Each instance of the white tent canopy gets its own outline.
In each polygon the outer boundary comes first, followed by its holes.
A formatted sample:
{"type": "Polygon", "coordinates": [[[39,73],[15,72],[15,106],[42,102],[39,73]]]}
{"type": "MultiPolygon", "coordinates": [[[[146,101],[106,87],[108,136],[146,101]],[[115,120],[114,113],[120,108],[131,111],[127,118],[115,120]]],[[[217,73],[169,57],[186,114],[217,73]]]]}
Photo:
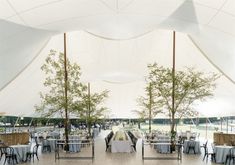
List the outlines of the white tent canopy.
{"type": "Polygon", "coordinates": [[[112,112],[110,117],[134,117],[132,110],[137,109],[136,98],[143,94],[145,72],[148,63],[156,62],[162,65],[171,67],[172,61],[172,30],[177,31],[176,38],[176,69],[192,66],[204,71],[221,73],[225,76],[218,80],[215,97],[197,105],[196,109],[206,116],[215,116],[234,115],[233,99],[235,95],[235,21],[235,1],[231,0],[65,0],[39,0],[35,1],[27,0],[0,0],[0,73],[1,77],[0,82],[0,111],[10,115],[19,115],[30,116],[34,115],[34,105],[39,103],[39,91],[43,91],[43,73],[39,69],[50,49],[63,51],[63,31],[68,33],[68,56],[79,63],[82,69],[82,81],[91,83],[92,91],[104,89],[110,90],[110,96],[105,104],[112,112]]]}

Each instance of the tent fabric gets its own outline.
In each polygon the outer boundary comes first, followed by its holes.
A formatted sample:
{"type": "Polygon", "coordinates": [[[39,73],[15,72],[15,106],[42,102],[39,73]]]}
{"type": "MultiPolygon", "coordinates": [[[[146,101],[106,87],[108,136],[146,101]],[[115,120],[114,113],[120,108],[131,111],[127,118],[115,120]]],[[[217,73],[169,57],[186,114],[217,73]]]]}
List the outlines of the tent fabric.
{"type": "MultiPolygon", "coordinates": [[[[112,41],[97,37],[83,31],[67,33],[67,52],[69,59],[78,63],[82,69],[82,77],[81,81],[84,83],[91,82],[91,92],[100,91],[106,89],[110,91],[110,95],[105,104],[112,112],[108,116],[114,118],[119,117],[126,118],[136,116],[132,111],[140,108],[137,105],[136,99],[144,93],[145,82],[144,81],[147,74],[147,64],[155,61],[161,65],[171,67],[172,61],[172,31],[156,30],[139,38],[122,41],[112,41]]],[[[1,91],[0,96],[1,101],[0,108],[10,115],[16,115],[30,116],[35,115],[34,110],[34,105],[40,102],[39,92],[44,90],[43,83],[45,76],[40,68],[51,48],[63,52],[63,35],[61,34],[53,37],[31,64],[13,81],[1,91]],[[22,93],[25,97],[19,97],[22,93]]],[[[234,84],[223,76],[218,81],[218,86],[215,92],[215,97],[205,102],[195,106],[201,115],[212,116],[216,115],[221,116],[233,114],[233,96],[235,92],[234,84]]],[[[181,69],[188,67],[194,67],[201,71],[219,73],[208,61],[201,53],[186,34],[180,33],[176,33],[176,68],[181,69]]]]}
{"type": "Polygon", "coordinates": [[[5,86],[11,81],[33,60],[40,51],[41,48],[45,45],[46,45],[49,40],[52,33],[53,32],[49,32],[42,30],[35,29],[12,23],[2,20],[0,20],[0,28],[1,26],[0,33],[0,66],[1,64],[0,74],[2,78],[0,80],[0,89],[1,89],[5,86]]]}
{"type": "Polygon", "coordinates": [[[235,18],[235,2],[230,0],[112,0],[40,0],[35,1],[25,0],[0,0],[0,73],[1,77],[0,82],[0,109],[8,115],[19,115],[30,116],[34,115],[34,105],[40,102],[38,92],[43,90],[43,75],[39,69],[50,49],[63,50],[63,37],[61,33],[68,32],[68,55],[82,66],[82,81],[91,83],[95,90],[108,89],[111,95],[105,104],[112,110],[111,117],[133,117],[132,109],[138,109],[135,99],[143,93],[144,79],[147,64],[155,61],[165,66],[171,67],[172,43],[172,30],[177,31],[177,40],[176,51],[178,69],[188,66],[193,66],[207,71],[220,72],[225,75],[219,80],[214,98],[199,104],[196,108],[204,115],[215,116],[234,115],[233,101],[234,95],[235,68],[235,18]]]}

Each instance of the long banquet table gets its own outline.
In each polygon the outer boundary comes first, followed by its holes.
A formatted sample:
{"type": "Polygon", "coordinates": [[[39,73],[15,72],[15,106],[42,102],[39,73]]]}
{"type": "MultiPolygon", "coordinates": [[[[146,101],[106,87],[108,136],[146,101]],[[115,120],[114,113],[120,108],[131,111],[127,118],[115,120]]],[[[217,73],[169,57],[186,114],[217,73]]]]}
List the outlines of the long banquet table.
{"type": "Polygon", "coordinates": [[[117,131],[111,140],[110,145],[111,143],[111,152],[114,153],[121,152],[125,152],[129,153],[132,152],[132,142],[130,138],[126,133],[127,132],[121,131],[117,131]]]}

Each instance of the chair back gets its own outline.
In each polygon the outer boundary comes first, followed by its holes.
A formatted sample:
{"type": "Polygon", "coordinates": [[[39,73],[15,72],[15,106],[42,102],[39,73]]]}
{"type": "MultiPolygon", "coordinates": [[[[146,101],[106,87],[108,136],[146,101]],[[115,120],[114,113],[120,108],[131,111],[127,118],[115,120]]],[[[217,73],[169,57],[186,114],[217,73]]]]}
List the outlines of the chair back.
{"type": "Polygon", "coordinates": [[[208,147],[207,146],[208,140],[206,140],[206,141],[202,146],[204,149],[208,147]]]}
{"type": "Polygon", "coordinates": [[[211,143],[211,147],[212,148],[208,147],[207,142],[204,148],[205,152],[205,154],[211,154],[215,153],[215,144],[213,143],[211,143]]]}
{"type": "Polygon", "coordinates": [[[105,141],[106,145],[107,146],[109,142],[108,143],[108,139],[109,138],[105,137],[105,141]]]}
{"type": "Polygon", "coordinates": [[[229,154],[231,157],[235,157],[235,147],[234,147],[229,150],[229,154]]]}
{"type": "Polygon", "coordinates": [[[14,155],[14,148],[8,146],[7,148],[6,146],[5,152],[6,150],[6,155],[10,156],[14,155]]]}
{"type": "Polygon", "coordinates": [[[36,144],[39,144],[37,137],[35,137],[33,138],[36,144]]]}
{"type": "Polygon", "coordinates": [[[109,142],[107,137],[105,137],[106,150],[106,152],[109,147],[109,142]]]}
{"type": "Polygon", "coordinates": [[[213,153],[215,152],[215,143],[211,143],[211,145],[213,153]]]}
{"type": "Polygon", "coordinates": [[[36,153],[38,152],[39,144],[36,144],[33,148],[33,151],[31,152],[36,153]]]}
{"type": "Polygon", "coordinates": [[[180,136],[178,138],[178,144],[184,145],[182,144],[184,144],[184,140],[186,140],[180,136]]]}
{"type": "Polygon", "coordinates": [[[132,137],[132,141],[135,146],[136,144],[138,140],[138,139],[134,137],[133,139],[132,137]]]}
{"type": "MultiPolygon", "coordinates": [[[[43,139],[42,144],[44,146],[50,145],[49,144],[49,143],[48,139],[43,139]]],[[[37,143],[36,142],[36,144],[37,144],[37,143]]]]}
{"type": "Polygon", "coordinates": [[[190,140],[196,140],[196,137],[194,136],[190,136],[190,140]]]}
{"type": "Polygon", "coordinates": [[[199,141],[200,135],[200,133],[197,133],[197,138],[199,141]]]}
{"type": "Polygon", "coordinates": [[[192,140],[190,140],[188,144],[189,147],[195,147],[196,145],[196,141],[192,140]]]}
{"type": "Polygon", "coordinates": [[[1,155],[6,154],[7,154],[7,146],[2,146],[0,147],[1,155]]]}
{"type": "Polygon", "coordinates": [[[135,138],[134,134],[130,131],[127,132],[129,136],[131,139],[135,138]]]}
{"type": "Polygon", "coordinates": [[[113,132],[112,131],[106,136],[109,138],[113,136],[113,132]]]}
{"type": "Polygon", "coordinates": [[[112,138],[114,134],[112,130],[107,136],[106,139],[107,137],[108,143],[109,143],[112,138]]]}

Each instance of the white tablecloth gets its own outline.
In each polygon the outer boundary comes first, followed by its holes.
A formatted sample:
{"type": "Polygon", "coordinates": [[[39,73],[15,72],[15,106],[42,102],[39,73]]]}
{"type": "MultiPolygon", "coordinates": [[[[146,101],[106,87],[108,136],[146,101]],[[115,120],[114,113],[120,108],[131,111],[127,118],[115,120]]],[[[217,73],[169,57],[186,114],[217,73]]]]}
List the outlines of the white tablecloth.
{"type": "Polygon", "coordinates": [[[20,162],[27,160],[26,159],[26,153],[30,151],[30,147],[32,146],[29,145],[11,145],[10,148],[11,146],[14,150],[14,152],[17,156],[17,161],[20,162]]]}
{"type": "Polygon", "coordinates": [[[217,145],[219,146],[215,146],[214,151],[216,155],[216,163],[223,163],[227,160],[226,159],[227,154],[229,154],[229,152],[232,147],[233,146],[229,146],[217,145]]]}
{"type": "Polygon", "coordinates": [[[170,153],[170,140],[168,136],[163,137],[162,135],[159,139],[159,136],[152,140],[152,143],[154,143],[154,149],[155,149],[160,153],[170,153]]]}
{"type": "Polygon", "coordinates": [[[167,135],[156,135],[156,138],[153,140],[166,141],[170,141],[170,137],[167,135]]]}
{"type": "Polygon", "coordinates": [[[130,153],[132,150],[132,146],[131,148],[132,142],[128,140],[123,141],[125,140],[122,141],[118,140],[112,140],[111,143],[111,151],[112,153],[121,152],[125,152],[130,153]]]}
{"type": "Polygon", "coordinates": [[[171,149],[170,151],[171,146],[170,148],[171,144],[170,142],[157,142],[154,144],[154,148],[160,153],[170,153],[171,149]]]}
{"type": "MultiPolygon", "coordinates": [[[[81,148],[81,144],[77,144],[82,142],[81,141],[81,140],[79,136],[75,135],[69,135],[69,151],[72,152],[79,152],[81,148]]],[[[65,139],[46,139],[48,140],[44,140],[42,143],[42,148],[43,150],[43,146],[48,145],[50,145],[51,151],[54,152],[55,150],[55,145],[57,140],[59,141],[63,141],[64,143],[65,139]]]]}
{"type": "Polygon", "coordinates": [[[81,143],[81,140],[79,136],[77,135],[70,135],[69,138],[69,143],[75,143],[73,144],[69,144],[69,151],[72,152],[80,152],[81,146],[82,145],[77,143],[81,143]]]}
{"type": "Polygon", "coordinates": [[[125,152],[130,153],[132,150],[132,143],[130,137],[125,133],[124,133],[125,135],[126,136],[121,138],[124,140],[117,140],[121,137],[119,136],[124,136],[123,133],[123,132],[116,132],[112,139],[111,140],[110,145],[111,143],[111,151],[112,153],[121,152],[125,152]],[[118,135],[118,139],[117,137],[118,135]]]}

